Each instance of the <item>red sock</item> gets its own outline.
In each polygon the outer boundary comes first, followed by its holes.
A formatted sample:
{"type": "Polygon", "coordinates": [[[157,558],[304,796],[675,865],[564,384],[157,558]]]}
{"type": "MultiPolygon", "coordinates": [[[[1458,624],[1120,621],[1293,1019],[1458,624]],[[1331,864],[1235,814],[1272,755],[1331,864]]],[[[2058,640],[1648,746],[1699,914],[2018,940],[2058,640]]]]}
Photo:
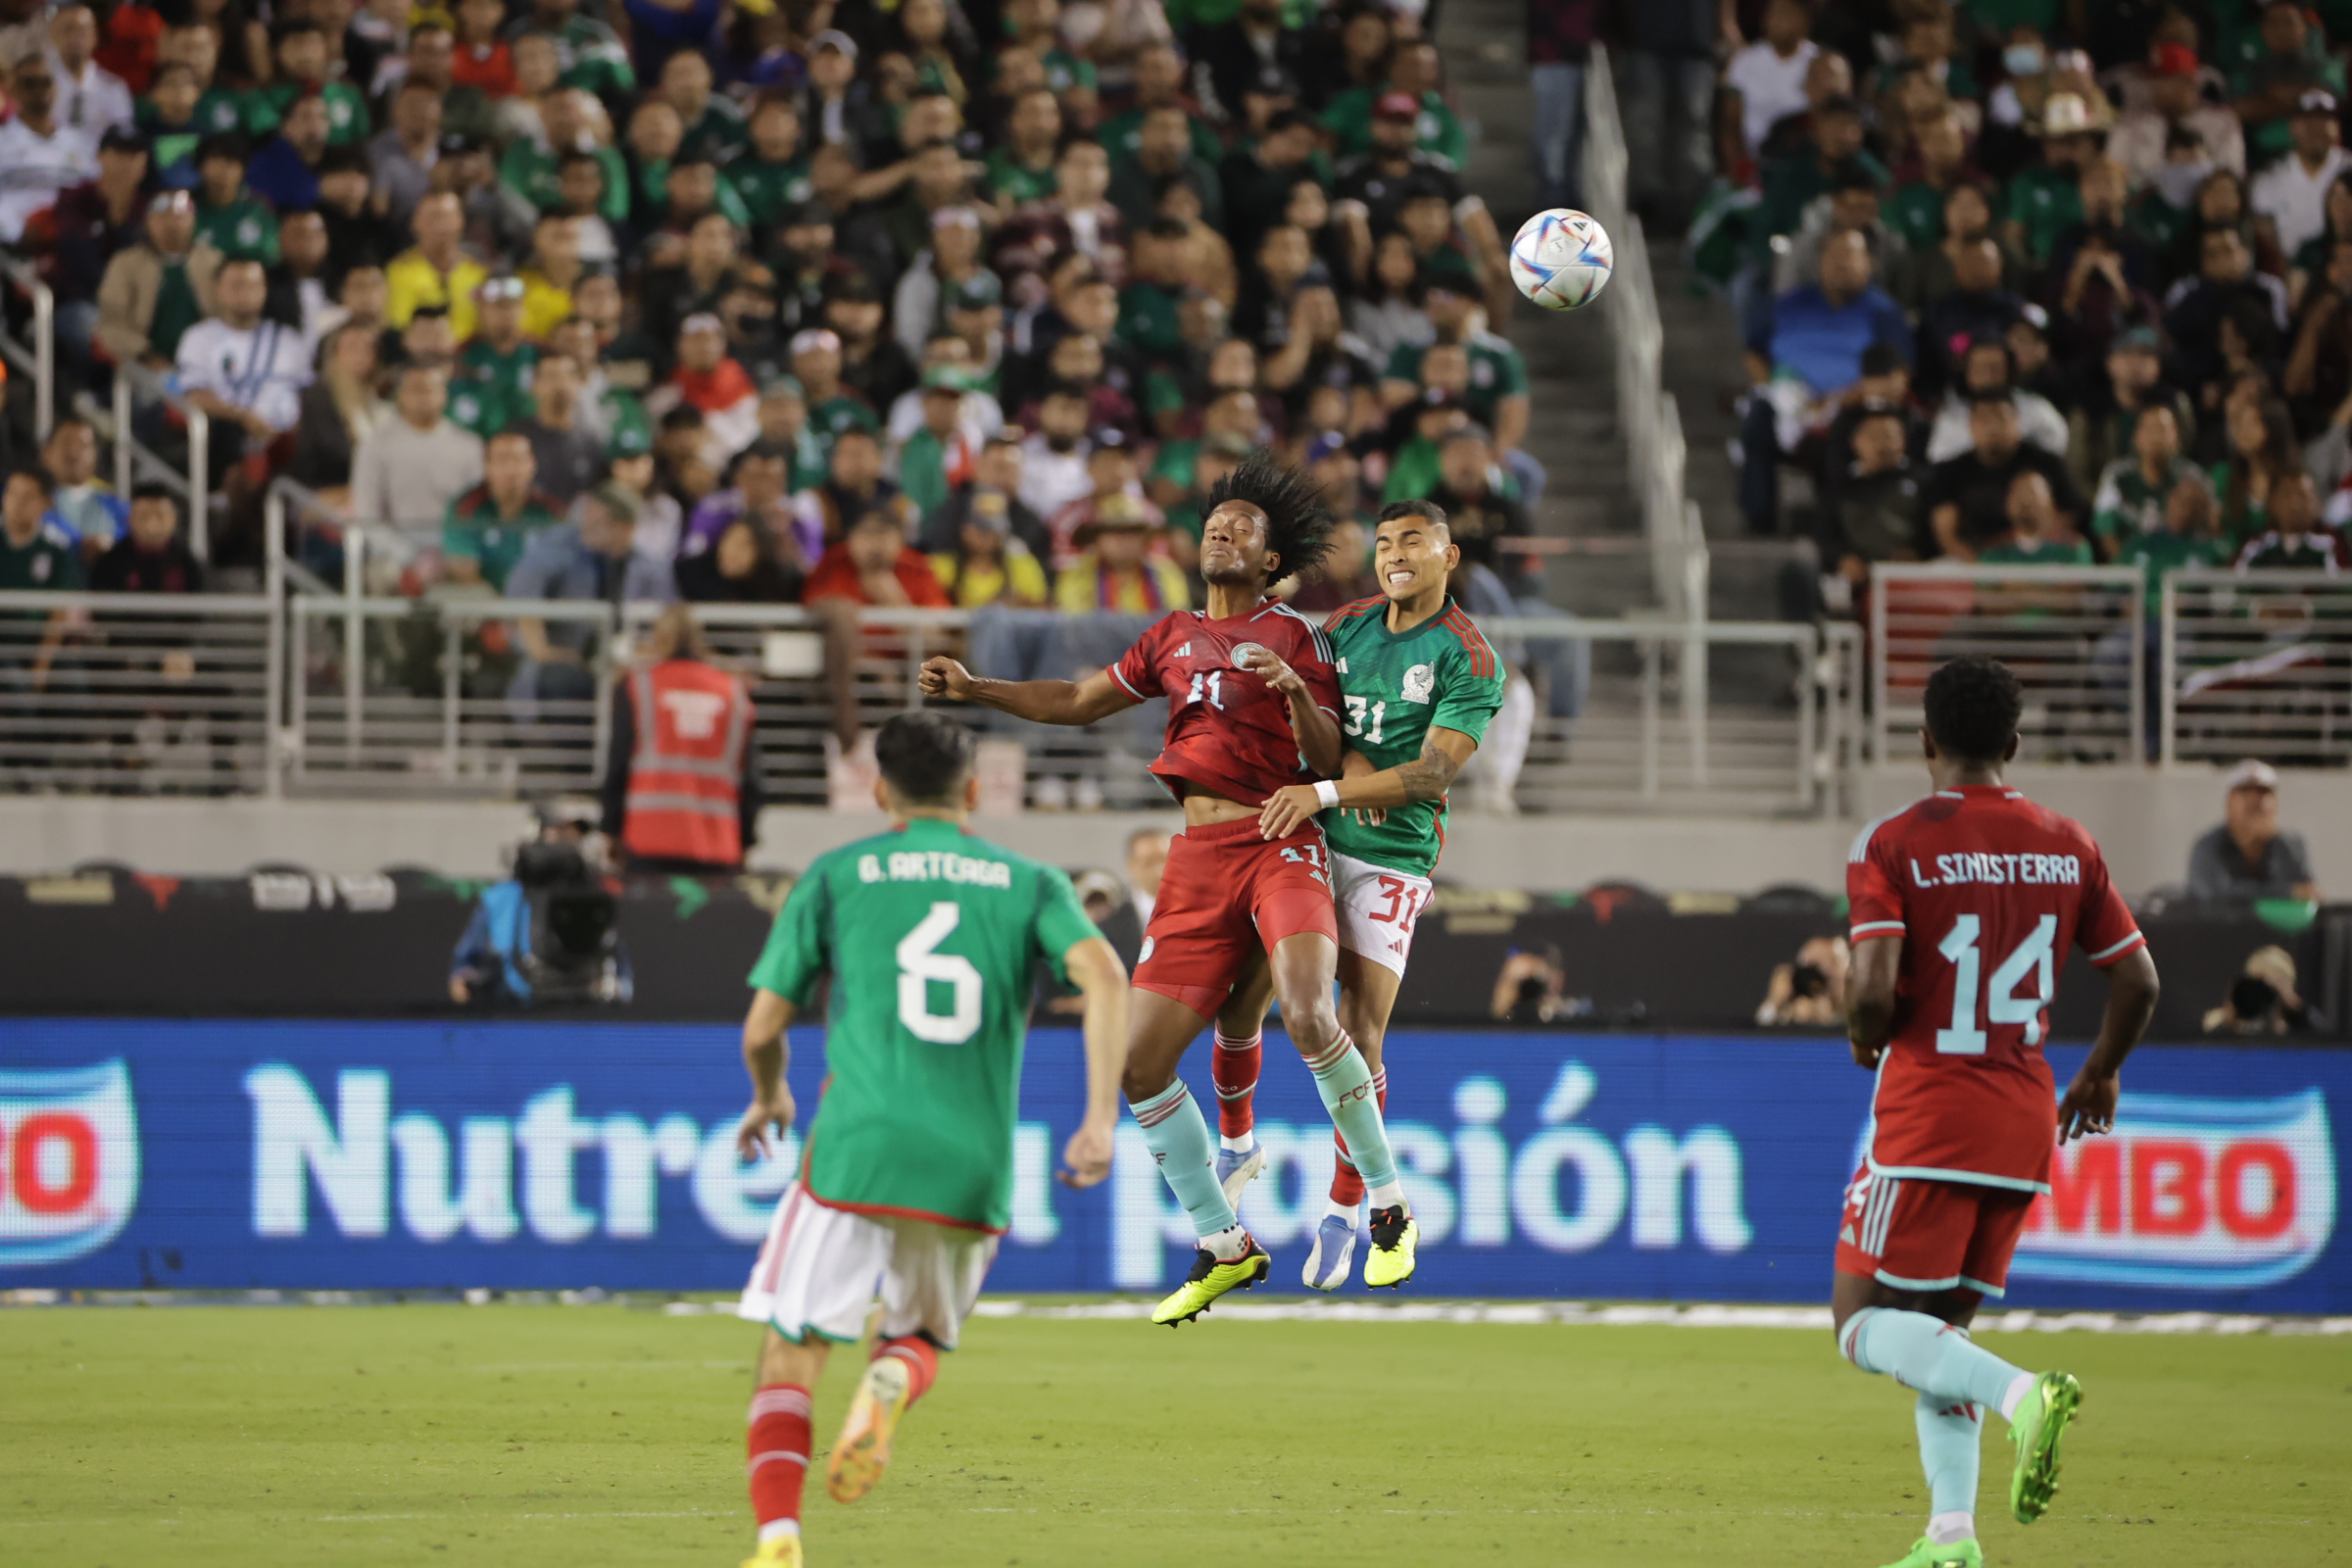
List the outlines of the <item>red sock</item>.
{"type": "Polygon", "coordinates": [[[877,1342],[871,1359],[878,1360],[886,1356],[898,1358],[906,1363],[909,1374],[908,1408],[933,1386],[939,1370],[938,1349],[928,1341],[916,1335],[877,1342]]]}
{"type": "Polygon", "coordinates": [[[786,1383],[761,1386],[750,1405],[747,1469],[750,1494],[757,1521],[761,1526],[799,1518],[811,1443],[810,1395],[808,1389],[786,1383]]]}
{"type": "MultiPolygon", "coordinates": [[[[1349,1159],[1345,1142],[1335,1127],[1334,1134],[1337,1157],[1330,1195],[1332,1202],[1343,1205],[1358,1205],[1364,1200],[1366,1190],[1363,1180],[1349,1159]]],[[[1372,1081],[1378,1104],[1385,1113],[1388,1083],[1385,1067],[1374,1073],[1372,1081]]]]}
{"type": "Polygon", "coordinates": [[[1262,1028],[1246,1039],[1232,1039],[1217,1029],[1212,1054],[1212,1077],[1219,1101],[1218,1115],[1220,1137],[1241,1138],[1250,1134],[1253,1127],[1252,1098],[1262,1062],[1262,1028]]]}

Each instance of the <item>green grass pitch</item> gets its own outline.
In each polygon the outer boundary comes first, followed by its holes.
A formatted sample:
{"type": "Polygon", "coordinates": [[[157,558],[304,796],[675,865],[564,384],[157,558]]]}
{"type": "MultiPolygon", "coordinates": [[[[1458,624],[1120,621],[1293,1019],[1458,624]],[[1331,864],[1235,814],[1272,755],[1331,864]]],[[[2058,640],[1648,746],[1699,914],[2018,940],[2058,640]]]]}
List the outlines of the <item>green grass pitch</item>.
{"type": "MultiPolygon", "coordinates": [[[[811,1485],[807,1530],[811,1567],[1068,1568],[1244,1560],[1282,1565],[1843,1565],[1872,1568],[1901,1554],[1925,1518],[1908,1394],[1839,1363],[1827,1334],[1782,1330],[1251,1321],[1215,1318],[1174,1334],[1134,1321],[981,1318],[904,1429],[893,1472],[865,1503],[844,1509],[811,1485]]],[[[502,1305],[0,1311],[0,1562],[54,1568],[239,1565],[727,1565],[748,1554],[742,1429],[757,1330],[734,1320],[631,1308],[502,1305]]],[[[2352,1562],[2352,1341],[2341,1337],[1985,1335],[1998,1354],[2081,1374],[2088,1394],[2054,1512],[2029,1532],[2005,1516],[2006,1446],[1988,1436],[1981,1526],[1990,1564],[2286,1567],[2352,1562]]],[[[820,1450],[841,1418],[859,1356],[838,1352],[817,1396],[820,1450]]]]}

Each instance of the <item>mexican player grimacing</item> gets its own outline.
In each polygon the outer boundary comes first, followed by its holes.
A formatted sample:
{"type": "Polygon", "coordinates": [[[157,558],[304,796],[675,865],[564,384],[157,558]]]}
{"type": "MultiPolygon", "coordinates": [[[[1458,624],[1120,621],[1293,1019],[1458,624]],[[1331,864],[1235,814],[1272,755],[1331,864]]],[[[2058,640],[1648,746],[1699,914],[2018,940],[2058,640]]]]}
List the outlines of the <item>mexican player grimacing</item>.
{"type": "Polygon", "coordinates": [[[2015,1451],[2008,1505],[2020,1524],[2038,1520],[2056,1494],[2061,1443],[2083,1396],[2072,1374],[2024,1372],[1973,1344],[1967,1330],[1984,1298],[2002,1296],[2012,1254],[2034,1196],[2047,1192],[2055,1144],[2113,1128],[2121,1066],[2151,1019],[2159,984],[2145,942],[2087,831],[2005,785],[2004,768],[2017,753],[2020,684],[2002,663],[1975,655],[1939,667],[1927,683],[1922,747],[1935,789],[1926,799],[1863,828],[1848,858],[1851,961],[1845,1008],[1854,1060],[1878,1072],[1865,1160],[1848,1187],[1835,1264],[1833,1313],[1839,1351],[1863,1371],[1887,1374],[1919,1395],[1914,1420],[1932,1504],[1926,1533],[1892,1568],[1983,1568],[1974,1522],[1984,1409],[2003,1415],[2015,1451]],[[2096,1044],[2061,1101],[2042,1052],[2058,974],[2074,946],[2109,975],[2110,992],[2096,1044]]]}
{"type": "Polygon", "coordinates": [[[785,1082],[787,1028],[827,975],[826,1093],[808,1133],[800,1177],[784,1194],[739,1306],[740,1316],[768,1324],[749,1418],[749,1484],[760,1544],[746,1568],[800,1568],[800,1503],[811,1446],[811,1393],[834,1343],[857,1344],[877,1301],[882,1308],[869,1363],[828,1462],[828,1490],[838,1501],[856,1502],[881,1478],[899,1419],[936,1379],[941,1351],[954,1349],[1010,1216],[1017,1101],[1034,965],[1042,956],[1083,992],[1088,1093],[1085,1118],[1065,1147],[1065,1185],[1092,1187],[1110,1170],[1129,997],[1123,965],[1083,910],[1066,875],[970,835],[963,826],[978,798],[971,732],[947,715],[924,710],[895,715],[876,734],[877,799],[895,828],[817,858],[791,892],[750,979],[756,990],[742,1041],[754,1092],[736,1140],[746,1157],[767,1153],[771,1134],[790,1128],[797,1109],[785,1082]]]}
{"type": "Polygon", "coordinates": [[[1367,1062],[1340,1022],[1331,1000],[1337,966],[1337,931],[1323,832],[1309,817],[1272,840],[1261,832],[1260,807],[1287,784],[1338,775],[1344,758],[1338,684],[1329,643],[1313,622],[1268,594],[1274,581],[1316,570],[1328,551],[1332,519],[1313,479],[1254,453],[1210,492],[1199,564],[1207,589],[1204,610],[1172,613],[1155,624],[1113,665],[1077,682],[978,679],[953,659],[932,658],[920,673],[923,695],[983,704],[1033,721],[1080,726],[1162,695],[1170,703],[1163,751],[1151,769],[1182,804],[1186,828],[1175,838],[1135,971],[1134,1023],[1121,1084],[1160,1172],[1193,1223],[1200,1244],[1188,1279],[1154,1310],[1156,1324],[1194,1320],[1223,1295],[1267,1277],[1272,1260],[1237,1218],[1205,1121],[1175,1070],[1194,1038],[1232,1004],[1237,982],[1262,965],[1334,1124],[1355,1153],[1372,1206],[1366,1285],[1397,1287],[1413,1273],[1418,1235],[1394,1165],[1367,1062]]]}
{"type": "MultiPolygon", "coordinates": [[[[1460,557],[1442,507],[1410,500],[1384,509],[1375,533],[1375,575],[1384,593],[1336,611],[1324,629],[1333,642],[1346,714],[1344,775],[1337,783],[1289,786],[1271,796],[1260,812],[1261,832],[1281,839],[1320,813],[1332,856],[1332,882],[1339,928],[1340,1019],[1373,1069],[1375,1092],[1385,1111],[1388,1087],[1381,1049],[1441,851],[1448,786],[1475,752],[1503,698],[1504,670],[1481,633],[1446,590],[1460,557]]],[[[1304,1285],[1335,1291],[1349,1278],[1365,1187],[1342,1138],[1327,1207],[1301,1274],[1304,1285]]],[[[1222,1050],[1215,1056],[1225,1155],[1245,1161],[1253,1145],[1250,1094],[1256,1077],[1255,1060],[1222,1050]]]]}

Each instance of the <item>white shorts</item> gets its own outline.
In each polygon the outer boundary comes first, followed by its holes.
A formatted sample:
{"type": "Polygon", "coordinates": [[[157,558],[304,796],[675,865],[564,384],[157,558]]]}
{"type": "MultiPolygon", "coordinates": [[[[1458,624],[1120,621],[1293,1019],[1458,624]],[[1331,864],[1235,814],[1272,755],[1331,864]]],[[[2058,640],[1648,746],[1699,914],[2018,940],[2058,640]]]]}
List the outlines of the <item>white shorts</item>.
{"type": "Polygon", "coordinates": [[[922,1332],[943,1348],[955,1348],[962,1322],[972,1310],[997,1250],[997,1236],[909,1218],[877,1218],[830,1207],[812,1200],[797,1182],[784,1194],[737,1308],[740,1318],[768,1323],[797,1345],[812,1333],[840,1344],[859,1341],[877,1298],[883,1309],[879,1332],[885,1340],[922,1332]]]}
{"type": "Polygon", "coordinates": [[[1405,972],[1415,922],[1431,898],[1434,884],[1428,878],[1386,868],[1336,852],[1330,858],[1340,948],[1369,958],[1400,976],[1405,972]]]}

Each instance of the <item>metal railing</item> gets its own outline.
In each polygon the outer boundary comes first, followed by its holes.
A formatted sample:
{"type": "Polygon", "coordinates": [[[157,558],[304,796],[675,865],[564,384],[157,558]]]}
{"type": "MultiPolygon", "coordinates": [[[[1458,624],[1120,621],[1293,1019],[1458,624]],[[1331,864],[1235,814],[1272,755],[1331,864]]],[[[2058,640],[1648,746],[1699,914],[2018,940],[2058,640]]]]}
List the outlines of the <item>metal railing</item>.
{"type": "Polygon", "coordinates": [[[2167,573],[2160,600],[2162,760],[2217,760],[2258,756],[2278,764],[2340,765],[2352,759],[2352,577],[2319,571],[2233,571],[2195,567],[2167,573]]]}
{"type": "Polygon", "coordinates": [[[0,357],[4,357],[13,371],[34,376],[34,424],[36,441],[46,443],[54,425],[56,394],[55,295],[31,265],[17,259],[0,257],[0,277],[27,296],[31,304],[30,342],[24,342],[0,325],[0,357]]]}
{"type": "Polygon", "coordinates": [[[1902,755],[1923,719],[1921,700],[1928,677],[1939,664],[1968,654],[1985,654],[2007,662],[2025,688],[2021,757],[2028,761],[2120,761],[2134,758],[2147,731],[2147,651],[2143,577],[2136,568],[1941,564],[1873,566],[1869,605],[1871,660],[1870,753],[1878,760],[1902,755]]]}
{"type": "Polygon", "coordinates": [[[1626,436],[1632,484],[1641,506],[1651,556],[1654,592],[1669,615],[1701,620],[1707,616],[1708,548],[1697,508],[1685,495],[1685,440],[1676,399],[1664,389],[1662,368],[1663,333],[1644,231],[1627,204],[1627,152],[1606,49],[1594,44],[1585,77],[1584,201],[1613,241],[1615,271],[1600,300],[1615,345],[1619,419],[1626,436]]]}
{"type": "Polygon", "coordinates": [[[171,390],[162,377],[136,363],[119,363],[114,367],[109,419],[113,444],[116,488],[127,497],[140,482],[162,483],[181,499],[191,522],[188,532],[190,548],[199,560],[209,561],[211,495],[210,484],[210,417],[200,409],[171,390]],[[140,397],[177,413],[186,423],[187,459],[184,473],[138,438],[135,432],[135,406],[140,397]]]}
{"type": "Polygon", "coordinates": [[[0,777],[18,786],[114,794],[268,792],[271,787],[271,718],[282,673],[275,603],[269,595],[154,595],[0,591],[0,777]]]}

